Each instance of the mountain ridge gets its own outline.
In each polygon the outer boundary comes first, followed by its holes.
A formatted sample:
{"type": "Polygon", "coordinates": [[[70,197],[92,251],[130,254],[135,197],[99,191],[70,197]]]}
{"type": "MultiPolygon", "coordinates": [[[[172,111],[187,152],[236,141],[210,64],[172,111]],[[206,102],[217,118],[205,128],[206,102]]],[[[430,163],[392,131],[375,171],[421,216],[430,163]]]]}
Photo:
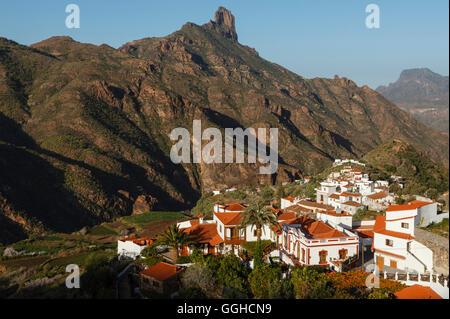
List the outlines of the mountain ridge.
{"type": "Polygon", "coordinates": [[[192,207],[203,192],[216,187],[279,183],[315,173],[331,164],[334,158],[358,158],[382,143],[395,137],[404,139],[435,160],[448,166],[448,136],[419,123],[376,92],[366,86],[360,87],[347,78],[321,79],[306,79],[276,64],[260,58],[256,50],[238,43],[231,13],[222,8],[215,19],[201,26],[189,23],[166,37],[141,39],[129,42],[117,49],[104,45],[83,44],[67,37],[52,37],[28,47],[0,38],[0,120],[8,124],[11,130],[0,130],[1,152],[15,151],[0,162],[0,200],[0,212],[9,211],[8,218],[24,231],[35,232],[42,230],[73,231],[81,227],[144,210],[179,210],[192,207]],[[170,131],[177,126],[191,130],[193,119],[201,119],[203,127],[216,127],[223,131],[224,127],[279,127],[279,171],[273,175],[259,175],[256,164],[190,164],[176,165],[170,161],[170,131]],[[28,176],[24,177],[14,158],[25,154],[30,160],[28,176]],[[47,187],[37,188],[42,182],[40,171],[50,175],[47,187]],[[33,194],[28,205],[24,205],[28,193],[33,194]],[[26,218],[18,222],[19,211],[26,218]],[[35,220],[43,224],[34,228],[35,220]],[[56,208],[54,201],[62,202],[56,208]]]}
{"type": "Polygon", "coordinates": [[[427,68],[417,68],[402,71],[397,81],[389,84],[388,86],[380,86],[375,90],[394,103],[414,116],[417,120],[437,129],[447,132],[449,131],[449,77],[440,75],[427,68]]]}

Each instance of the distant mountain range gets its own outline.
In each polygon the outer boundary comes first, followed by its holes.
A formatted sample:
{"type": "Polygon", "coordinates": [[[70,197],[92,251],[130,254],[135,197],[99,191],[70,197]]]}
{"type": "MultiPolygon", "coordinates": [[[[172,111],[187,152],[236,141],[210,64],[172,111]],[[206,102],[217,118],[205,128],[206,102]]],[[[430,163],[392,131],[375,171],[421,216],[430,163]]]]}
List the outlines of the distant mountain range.
{"type": "Polygon", "coordinates": [[[147,38],[130,42],[117,49],[104,44],[99,46],[77,42],[68,37],[54,37],[30,46],[25,46],[0,37],[0,241],[14,240],[29,233],[37,233],[52,230],[68,232],[120,216],[147,210],[179,210],[192,207],[205,190],[218,187],[289,181],[318,172],[332,163],[335,158],[359,158],[384,142],[397,138],[409,143],[428,157],[448,167],[448,135],[420,123],[368,86],[359,87],[351,80],[339,77],[306,79],[260,57],[255,49],[239,44],[233,16],[227,9],[219,8],[213,20],[202,26],[187,22],[180,30],[162,38],[147,38]],[[178,165],[171,162],[169,154],[172,143],[169,138],[172,128],[183,127],[191,131],[193,119],[202,119],[202,127],[232,128],[239,127],[275,127],[279,129],[279,171],[273,175],[259,175],[255,164],[192,164],[178,165]]]}
{"type": "Polygon", "coordinates": [[[440,75],[431,71],[427,68],[419,68],[417,69],[411,69],[402,71],[398,80],[386,86],[379,86],[376,90],[385,97],[413,115],[418,120],[434,128],[447,132],[449,131],[449,77],[440,75]]]}

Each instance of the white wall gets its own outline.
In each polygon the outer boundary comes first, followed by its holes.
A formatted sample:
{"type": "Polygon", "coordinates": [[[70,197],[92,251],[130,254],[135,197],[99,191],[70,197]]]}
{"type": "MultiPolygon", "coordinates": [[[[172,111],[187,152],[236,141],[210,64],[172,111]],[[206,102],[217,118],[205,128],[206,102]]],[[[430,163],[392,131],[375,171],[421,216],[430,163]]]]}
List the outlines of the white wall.
{"type": "Polygon", "coordinates": [[[130,258],[135,259],[140,255],[143,249],[145,249],[145,246],[141,246],[136,244],[131,241],[120,241],[119,239],[118,243],[117,254],[121,256],[125,256],[130,258]]]}
{"type": "Polygon", "coordinates": [[[431,224],[436,217],[437,213],[437,203],[433,203],[421,207],[417,209],[417,215],[415,218],[415,225],[421,227],[425,227],[431,224]]]}
{"type": "Polygon", "coordinates": [[[433,254],[432,250],[420,243],[415,240],[411,242],[409,251],[413,254],[423,263],[424,263],[428,271],[431,271],[433,268],[433,254]]]}

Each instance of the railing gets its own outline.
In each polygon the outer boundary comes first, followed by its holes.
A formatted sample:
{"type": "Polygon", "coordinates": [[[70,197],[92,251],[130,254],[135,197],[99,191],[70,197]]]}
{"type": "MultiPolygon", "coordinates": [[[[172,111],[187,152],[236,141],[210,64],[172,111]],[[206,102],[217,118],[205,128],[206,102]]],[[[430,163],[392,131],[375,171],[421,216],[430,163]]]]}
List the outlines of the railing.
{"type": "Polygon", "coordinates": [[[408,282],[427,283],[437,283],[444,287],[449,287],[449,278],[443,275],[431,274],[406,273],[389,273],[384,271],[379,273],[380,277],[386,279],[408,282]]]}
{"type": "Polygon", "coordinates": [[[226,235],[225,240],[229,241],[234,240],[245,240],[245,236],[235,236],[229,237],[231,236],[227,236],[226,235]]]}

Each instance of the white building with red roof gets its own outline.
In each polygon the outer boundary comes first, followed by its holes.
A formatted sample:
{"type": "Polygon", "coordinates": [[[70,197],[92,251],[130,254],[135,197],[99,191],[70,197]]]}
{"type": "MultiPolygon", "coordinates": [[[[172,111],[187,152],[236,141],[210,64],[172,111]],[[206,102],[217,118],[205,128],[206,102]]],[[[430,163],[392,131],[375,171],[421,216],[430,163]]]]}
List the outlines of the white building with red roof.
{"type": "Polygon", "coordinates": [[[153,240],[149,238],[141,238],[131,237],[133,238],[119,239],[118,242],[118,246],[117,251],[119,258],[123,257],[133,259],[135,259],[140,256],[142,251],[148,246],[153,243],[153,240]]]}
{"type": "Polygon", "coordinates": [[[407,271],[415,271],[420,273],[424,273],[433,269],[433,252],[429,248],[414,240],[414,235],[415,219],[417,215],[417,208],[412,204],[405,205],[392,205],[387,208],[385,216],[377,216],[374,228],[374,237],[373,241],[374,261],[381,271],[387,266],[396,269],[407,271]]]}
{"type": "MultiPolygon", "coordinates": [[[[217,203],[214,205],[213,220],[204,220],[203,216],[199,216],[199,220],[194,220],[178,223],[180,229],[193,236],[196,243],[195,245],[186,246],[182,248],[182,255],[190,255],[195,248],[200,248],[203,254],[225,254],[231,251],[238,254],[242,243],[248,241],[257,241],[257,232],[256,228],[250,225],[244,228],[240,228],[241,219],[247,206],[242,204],[234,203],[229,205],[217,203]]],[[[276,242],[278,235],[269,225],[265,225],[262,230],[261,237],[262,240],[270,240],[276,242]]],[[[279,221],[286,219],[295,217],[295,214],[281,210],[272,210],[277,216],[279,221]]]]}
{"type": "Polygon", "coordinates": [[[340,263],[350,257],[358,256],[359,248],[359,237],[351,232],[344,229],[339,230],[321,221],[317,221],[303,216],[295,219],[288,220],[282,223],[282,243],[281,252],[282,260],[290,264],[307,265],[320,265],[330,267],[336,269],[340,263]]]}

